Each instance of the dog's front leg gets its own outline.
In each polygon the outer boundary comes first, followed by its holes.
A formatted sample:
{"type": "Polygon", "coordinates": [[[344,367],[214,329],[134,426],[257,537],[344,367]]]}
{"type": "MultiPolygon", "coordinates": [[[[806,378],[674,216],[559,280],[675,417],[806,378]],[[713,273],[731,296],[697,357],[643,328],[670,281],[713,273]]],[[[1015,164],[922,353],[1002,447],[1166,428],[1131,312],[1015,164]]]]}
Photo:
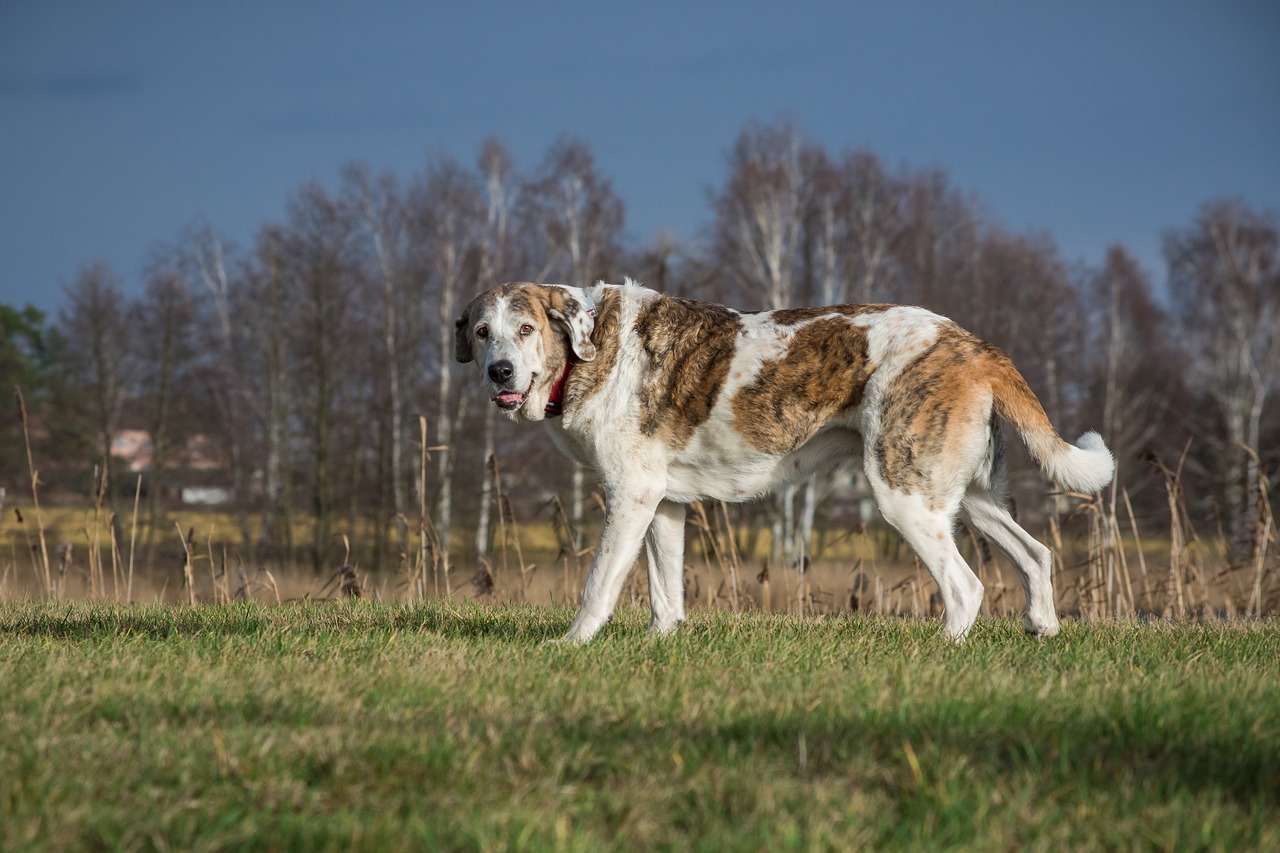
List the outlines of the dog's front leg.
{"type": "Polygon", "coordinates": [[[659,490],[619,490],[607,497],[603,532],[584,589],[579,610],[564,640],[573,643],[585,643],[610,619],[621,591],[623,582],[638,553],[644,534],[654,517],[661,495],[659,490]]]}
{"type": "Polygon", "coordinates": [[[659,505],[645,536],[645,540],[652,616],[649,627],[651,633],[662,635],[674,632],[684,618],[684,594],[683,559],[686,510],[685,505],[663,500],[659,505]]]}

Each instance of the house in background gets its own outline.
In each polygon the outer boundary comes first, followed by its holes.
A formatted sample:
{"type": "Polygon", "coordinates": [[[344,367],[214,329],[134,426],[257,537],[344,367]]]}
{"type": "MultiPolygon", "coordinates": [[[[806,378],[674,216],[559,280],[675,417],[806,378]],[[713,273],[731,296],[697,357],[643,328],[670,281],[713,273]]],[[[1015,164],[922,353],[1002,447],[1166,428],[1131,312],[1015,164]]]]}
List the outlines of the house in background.
{"type": "Polygon", "coordinates": [[[112,457],[119,459],[127,465],[129,471],[136,474],[148,472],[151,466],[154,449],[150,432],[139,429],[119,429],[112,434],[111,449],[112,457]]]}
{"type": "MultiPolygon", "coordinates": [[[[220,505],[230,502],[233,496],[225,482],[228,474],[228,467],[214,441],[206,434],[197,433],[188,437],[181,445],[171,450],[162,477],[158,483],[162,496],[187,504],[220,505]]],[[[151,432],[141,429],[119,429],[112,434],[111,455],[123,462],[131,473],[143,475],[144,489],[150,487],[154,478],[152,469],[154,448],[151,432]]]]}

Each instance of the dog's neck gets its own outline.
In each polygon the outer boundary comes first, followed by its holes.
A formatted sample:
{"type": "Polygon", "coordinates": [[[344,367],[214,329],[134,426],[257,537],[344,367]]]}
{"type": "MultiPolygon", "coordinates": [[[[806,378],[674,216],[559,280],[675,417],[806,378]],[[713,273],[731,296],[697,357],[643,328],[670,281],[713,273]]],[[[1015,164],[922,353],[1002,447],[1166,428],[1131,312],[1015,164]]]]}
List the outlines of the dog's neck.
{"type": "Polygon", "coordinates": [[[561,415],[565,384],[571,371],[578,361],[574,352],[570,349],[567,354],[565,366],[561,375],[551,390],[544,412],[547,417],[557,417],[561,415]]]}

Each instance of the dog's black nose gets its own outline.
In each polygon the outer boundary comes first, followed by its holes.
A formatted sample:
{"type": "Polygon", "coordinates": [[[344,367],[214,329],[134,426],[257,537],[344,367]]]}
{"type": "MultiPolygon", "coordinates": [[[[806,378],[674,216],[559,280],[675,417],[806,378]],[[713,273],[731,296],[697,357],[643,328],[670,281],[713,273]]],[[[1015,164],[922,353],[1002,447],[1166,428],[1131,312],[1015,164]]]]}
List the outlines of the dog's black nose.
{"type": "Polygon", "coordinates": [[[491,379],[496,383],[504,383],[510,380],[514,372],[512,362],[505,360],[492,363],[488,369],[488,373],[491,379]]]}

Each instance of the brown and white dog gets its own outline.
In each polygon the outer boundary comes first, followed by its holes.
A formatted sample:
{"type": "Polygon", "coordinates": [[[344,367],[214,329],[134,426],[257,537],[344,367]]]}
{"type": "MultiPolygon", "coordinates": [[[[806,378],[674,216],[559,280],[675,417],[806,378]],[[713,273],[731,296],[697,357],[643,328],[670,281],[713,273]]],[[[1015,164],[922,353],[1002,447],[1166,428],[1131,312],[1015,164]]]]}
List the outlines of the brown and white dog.
{"type": "Polygon", "coordinates": [[[1114,462],[1101,437],[1090,431],[1072,446],[1060,438],[1025,380],[1001,350],[977,339],[946,318],[917,307],[853,304],[744,314],[719,305],[665,296],[627,280],[622,286],[601,284],[589,289],[521,282],[505,284],[476,296],[456,322],[456,360],[478,362],[489,397],[514,420],[545,421],[558,448],[596,472],[607,494],[603,533],[567,641],[586,642],[608,621],[642,541],[647,551],[653,633],[672,632],[684,618],[683,560],[685,504],[700,499],[747,501],[853,457],[860,460],[881,512],[926,564],[942,595],[946,637],[962,640],[976,619],[983,597],[982,584],[962,558],[952,536],[958,517],[1008,556],[1023,582],[1029,607],[1023,625],[1034,635],[1053,635],[1059,630],[1050,575],[1050,552],[1016,523],[1006,508],[1006,463],[996,415],[1013,425],[1044,474],[1065,488],[1093,493],[1112,480],[1114,462]]]}

